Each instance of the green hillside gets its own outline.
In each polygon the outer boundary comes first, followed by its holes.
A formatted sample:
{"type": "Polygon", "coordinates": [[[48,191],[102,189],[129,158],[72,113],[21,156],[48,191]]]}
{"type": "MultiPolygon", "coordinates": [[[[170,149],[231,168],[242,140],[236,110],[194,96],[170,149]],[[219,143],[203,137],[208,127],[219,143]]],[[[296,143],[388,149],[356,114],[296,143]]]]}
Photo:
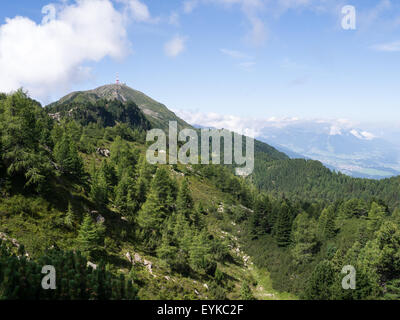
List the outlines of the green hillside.
{"type": "Polygon", "coordinates": [[[400,192],[400,177],[396,177],[380,180],[353,178],[343,174],[334,172],[324,166],[318,161],[299,159],[286,159],[288,160],[266,162],[258,161],[256,162],[253,180],[256,186],[260,189],[277,195],[282,194],[298,199],[317,200],[332,202],[344,199],[359,198],[365,200],[373,198],[384,201],[393,209],[400,205],[399,190],[400,192]]]}
{"type": "MultiPolygon", "coordinates": [[[[92,93],[75,93],[44,109],[21,91],[8,95],[0,94],[0,299],[195,299],[400,299],[400,219],[398,178],[376,182],[334,174],[315,161],[291,160],[268,145],[256,142],[256,168],[252,176],[245,178],[235,176],[232,165],[151,165],[145,159],[147,129],[155,125],[138,102],[92,93]],[[41,288],[42,265],[53,265],[57,270],[57,290],[44,292],[41,288]],[[357,271],[357,288],[349,291],[341,288],[342,268],[351,264],[357,271]]],[[[168,122],[167,114],[162,122],[168,122]]]]}

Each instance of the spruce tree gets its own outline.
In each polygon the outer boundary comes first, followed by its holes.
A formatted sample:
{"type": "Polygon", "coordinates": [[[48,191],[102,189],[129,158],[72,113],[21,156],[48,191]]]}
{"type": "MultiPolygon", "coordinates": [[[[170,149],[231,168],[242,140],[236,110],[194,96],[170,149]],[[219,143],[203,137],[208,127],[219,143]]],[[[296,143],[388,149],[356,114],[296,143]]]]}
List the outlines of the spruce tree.
{"type": "Polygon", "coordinates": [[[143,239],[149,248],[154,249],[160,243],[161,237],[161,231],[162,225],[165,219],[171,216],[175,205],[177,187],[176,182],[171,179],[166,169],[164,168],[158,168],[156,173],[151,183],[150,190],[146,200],[139,212],[137,221],[142,230],[141,231],[143,239]]]}
{"type": "Polygon", "coordinates": [[[335,222],[336,218],[335,211],[333,206],[329,206],[323,210],[318,220],[318,228],[321,239],[330,239],[334,237],[336,233],[336,226],[335,222]]]}
{"type": "Polygon", "coordinates": [[[191,194],[190,195],[189,184],[187,178],[185,178],[182,183],[179,190],[176,203],[177,208],[178,212],[182,213],[187,219],[191,218],[192,216],[194,204],[191,194]]]}
{"type": "Polygon", "coordinates": [[[83,174],[83,162],[80,156],[79,156],[77,147],[75,143],[68,134],[64,133],[60,141],[56,143],[53,154],[56,161],[60,166],[63,173],[69,174],[77,178],[81,178],[83,174]]]}
{"type": "Polygon", "coordinates": [[[288,201],[284,201],[281,206],[280,211],[279,211],[274,231],[276,240],[278,245],[282,247],[288,246],[290,243],[291,232],[292,224],[292,216],[291,209],[287,202],[288,201]]]}
{"type": "Polygon", "coordinates": [[[86,214],[80,228],[77,240],[79,248],[86,257],[90,258],[95,251],[99,250],[102,240],[101,235],[101,231],[97,225],[93,221],[90,215],[86,214]]]}
{"type": "Polygon", "coordinates": [[[247,300],[247,301],[251,300],[255,300],[255,299],[251,291],[250,287],[248,283],[248,281],[243,281],[241,288],[240,295],[241,293],[241,299],[243,300],[247,300]]]}
{"type": "Polygon", "coordinates": [[[109,201],[109,186],[105,177],[102,171],[96,169],[95,164],[93,161],[92,166],[91,173],[90,196],[91,200],[98,206],[103,208],[106,207],[109,201]]]}
{"type": "Polygon", "coordinates": [[[139,212],[137,220],[140,227],[142,236],[145,246],[149,249],[154,250],[159,244],[161,237],[161,227],[166,215],[163,204],[160,201],[155,190],[151,190],[148,196],[146,201],[139,212]]]}
{"type": "Polygon", "coordinates": [[[68,209],[65,216],[64,221],[64,222],[68,227],[72,227],[74,223],[75,217],[74,211],[72,205],[70,201],[68,204],[68,209]]]}
{"type": "Polygon", "coordinates": [[[386,211],[384,207],[379,205],[375,202],[373,202],[370,209],[368,213],[368,230],[371,234],[378,230],[380,227],[386,215],[386,211]]]}
{"type": "Polygon", "coordinates": [[[272,210],[270,201],[268,197],[264,195],[260,195],[255,199],[254,212],[250,220],[251,224],[251,231],[253,236],[256,236],[271,232],[272,222],[271,224],[270,218],[271,210],[272,210]]]}

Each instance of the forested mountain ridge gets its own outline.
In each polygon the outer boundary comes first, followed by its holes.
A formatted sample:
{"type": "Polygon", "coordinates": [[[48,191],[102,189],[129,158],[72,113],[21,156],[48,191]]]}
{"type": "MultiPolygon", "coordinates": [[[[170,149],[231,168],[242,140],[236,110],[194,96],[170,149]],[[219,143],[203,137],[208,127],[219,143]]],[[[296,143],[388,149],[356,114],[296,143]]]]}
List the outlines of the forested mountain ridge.
{"type": "MultiPolygon", "coordinates": [[[[57,101],[45,107],[46,112],[54,119],[66,119],[70,118],[81,123],[83,125],[90,123],[99,123],[104,126],[113,126],[118,121],[140,127],[144,130],[148,130],[150,125],[153,128],[162,129],[168,132],[170,121],[176,121],[178,125],[178,129],[189,128],[195,129],[192,126],[177,116],[164,105],[154,100],[143,93],[127,86],[123,84],[112,84],[102,86],[93,90],[74,92],[69,94],[57,101]],[[125,114],[132,108],[131,115],[127,118],[125,114]],[[147,122],[143,120],[143,115],[149,121],[147,122]],[[121,114],[125,116],[125,122],[122,118],[121,114]],[[136,111],[138,107],[142,113],[136,111]]],[[[255,139],[255,153],[257,158],[270,161],[288,159],[286,155],[267,144],[255,139]]]]}
{"type": "MultiPolygon", "coordinates": [[[[56,120],[48,116],[49,108],[44,109],[21,91],[8,95],[0,94],[0,239],[0,298],[81,299],[238,299],[293,298],[293,294],[306,299],[400,299],[400,211],[394,200],[400,191],[393,182],[379,190],[370,180],[356,179],[334,174],[317,162],[288,160],[286,156],[265,144],[256,142],[256,171],[247,179],[234,176],[231,166],[215,165],[150,165],[145,159],[145,131],[148,125],[135,107],[124,117],[129,100],[121,105],[119,100],[102,99],[78,102],[82,112],[86,104],[93,113],[62,114],[56,120]],[[38,271],[43,262],[62,269],[57,275],[58,290],[52,295],[41,292],[38,271]],[[341,267],[351,264],[357,269],[357,290],[347,291],[341,287],[341,267]],[[112,104],[115,112],[107,109],[107,104],[112,104]],[[274,289],[291,294],[281,294],[274,289]]],[[[70,112],[78,101],[51,106],[57,112],[70,112]]]]}
{"type": "Polygon", "coordinates": [[[395,177],[379,180],[354,178],[341,173],[334,172],[324,166],[321,162],[312,160],[300,159],[287,159],[287,160],[267,162],[256,161],[253,179],[256,186],[261,190],[276,194],[285,194],[292,198],[314,200],[321,200],[331,202],[343,199],[359,198],[366,200],[373,198],[381,200],[388,204],[392,208],[400,206],[400,177],[395,177]]]}

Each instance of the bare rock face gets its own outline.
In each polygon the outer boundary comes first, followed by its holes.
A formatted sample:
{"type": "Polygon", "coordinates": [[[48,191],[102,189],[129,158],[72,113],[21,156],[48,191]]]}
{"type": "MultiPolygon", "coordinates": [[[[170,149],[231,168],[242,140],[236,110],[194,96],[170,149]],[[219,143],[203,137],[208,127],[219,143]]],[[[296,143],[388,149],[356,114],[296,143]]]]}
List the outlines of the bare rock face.
{"type": "Polygon", "coordinates": [[[133,263],[132,257],[131,256],[129,252],[128,251],[125,255],[129,262],[132,263],[133,263]]]}
{"type": "Polygon", "coordinates": [[[53,113],[55,114],[50,113],[49,116],[51,118],[54,120],[57,120],[55,121],[60,122],[61,120],[61,115],[58,111],[58,113],[53,113]]]}
{"type": "Polygon", "coordinates": [[[97,153],[102,156],[105,157],[110,157],[111,153],[109,149],[103,148],[97,148],[96,150],[96,154],[97,153]]]}
{"type": "Polygon", "coordinates": [[[134,262],[137,263],[141,263],[142,261],[141,256],[139,254],[135,253],[134,256],[134,262]]]}

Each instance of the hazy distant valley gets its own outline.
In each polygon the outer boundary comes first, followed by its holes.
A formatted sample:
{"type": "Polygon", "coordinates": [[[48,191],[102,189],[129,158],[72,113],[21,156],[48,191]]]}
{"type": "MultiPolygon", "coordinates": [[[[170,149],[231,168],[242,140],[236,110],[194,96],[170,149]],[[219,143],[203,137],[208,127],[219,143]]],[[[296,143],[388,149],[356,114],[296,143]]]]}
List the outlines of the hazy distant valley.
{"type": "Polygon", "coordinates": [[[323,122],[313,122],[293,123],[282,128],[276,127],[269,127],[263,128],[261,133],[258,138],[263,141],[269,143],[288,155],[292,158],[296,158],[303,157],[321,161],[330,168],[355,177],[372,178],[377,179],[391,177],[399,174],[400,168],[400,148],[394,144],[383,138],[377,137],[371,133],[363,130],[351,128],[341,129],[323,122]]]}

